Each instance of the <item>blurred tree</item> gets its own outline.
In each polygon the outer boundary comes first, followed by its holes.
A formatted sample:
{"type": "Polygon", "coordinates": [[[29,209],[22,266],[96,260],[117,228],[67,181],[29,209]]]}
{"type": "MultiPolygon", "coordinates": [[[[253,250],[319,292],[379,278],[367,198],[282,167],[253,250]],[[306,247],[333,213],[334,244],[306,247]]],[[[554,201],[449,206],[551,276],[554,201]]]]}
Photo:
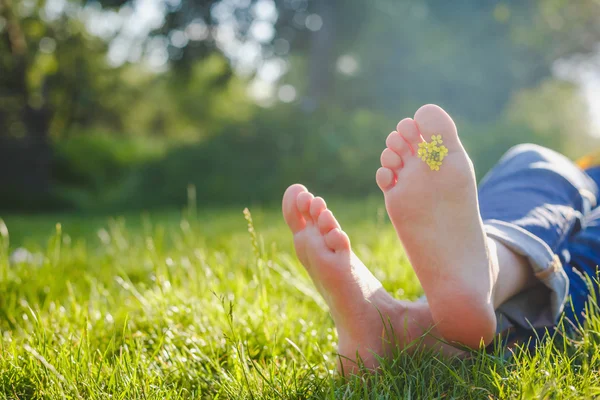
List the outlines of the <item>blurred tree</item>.
{"type": "MultiPolygon", "coordinates": [[[[166,0],[165,24],[151,34],[167,38],[171,65],[178,73],[190,71],[196,61],[213,52],[221,52],[229,58],[235,68],[248,72],[260,67],[262,60],[293,55],[291,68],[302,71],[301,77],[292,83],[302,89],[304,110],[314,110],[319,104],[343,103],[349,108],[368,107],[375,110],[387,109],[390,114],[427,102],[438,102],[456,113],[477,121],[494,121],[517,90],[534,86],[551,75],[553,62],[562,57],[592,52],[600,37],[597,19],[600,14],[600,4],[594,0],[540,0],[529,2],[514,0],[480,2],[432,0],[405,1],[377,0],[370,2],[355,0],[166,0]],[[254,61],[248,66],[246,57],[254,61]]],[[[119,7],[132,4],[134,0],[99,0],[105,7],[119,7]]]]}
{"type": "MultiPolygon", "coordinates": [[[[188,75],[197,61],[214,52],[219,52],[227,56],[236,69],[252,73],[261,65],[261,61],[276,57],[286,57],[292,53],[308,56],[308,91],[309,103],[318,103],[317,99],[331,92],[337,54],[350,47],[360,33],[369,5],[359,0],[215,0],[186,0],[166,1],[165,20],[161,27],[152,32],[151,36],[167,38],[170,64],[179,78],[188,75]],[[181,35],[185,35],[185,40],[180,43],[181,35]]],[[[130,7],[136,2],[132,0],[88,0],[88,4],[99,2],[106,8],[130,7]]]]}
{"type": "MultiPolygon", "coordinates": [[[[51,144],[57,150],[60,179],[93,193],[92,199],[126,175],[123,169],[130,166],[114,137],[118,135],[164,138],[188,145],[195,140],[198,152],[182,148],[163,161],[174,163],[172,169],[158,160],[143,181],[146,188],[155,187],[156,169],[164,167],[167,192],[201,176],[206,196],[224,195],[225,180],[212,176],[212,165],[228,172],[230,181],[249,165],[256,165],[256,178],[269,173],[268,191],[297,176],[330,188],[343,181],[356,193],[374,186],[364,167],[375,166],[380,144],[372,139],[401,115],[409,115],[421,104],[434,101],[449,109],[460,123],[466,145],[476,151],[482,166],[516,141],[538,141],[564,150],[568,145],[564,130],[576,128],[559,121],[582,121],[581,107],[571,106],[578,95],[573,86],[560,84],[552,76],[556,60],[592,53],[600,37],[600,4],[595,0],[473,1],[413,0],[409,1],[377,0],[158,0],[160,27],[133,40],[128,50],[147,51],[139,57],[123,57],[131,63],[116,67],[107,64],[107,54],[130,36],[132,27],[125,21],[118,30],[98,38],[88,34],[88,11],[97,9],[96,22],[108,15],[100,12],[99,5],[122,21],[144,5],[140,0],[0,0],[0,202],[13,193],[30,193],[24,197],[37,198],[47,193],[50,182],[51,144]],[[270,108],[259,112],[245,94],[257,82],[266,83],[270,108]],[[152,48],[160,50],[169,63],[149,72],[145,62],[152,48]],[[280,151],[260,164],[246,148],[280,151]],[[71,137],[73,132],[103,133],[89,140],[71,137]],[[182,159],[205,166],[202,175],[182,159]],[[232,153],[225,168],[220,151],[232,153]],[[571,111],[569,119],[548,117],[571,111]],[[63,4],[61,12],[52,12],[52,4],[63,4]]],[[[143,141],[131,140],[129,150],[143,141]]],[[[250,198],[256,195],[245,181],[250,198]]]]}
{"type": "MultiPolygon", "coordinates": [[[[46,202],[50,194],[52,153],[51,141],[67,134],[73,124],[84,125],[104,123],[111,129],[121,130],[122,104],[115,104],[115,100],[123,97],[128,92],[119,86],[119,76],[116,70],[110,70],[105,61],[107,46],[102,40],[88,35],[81,21],[68,11],[55,15],[48,13],[46,0],[24,2],[12,0],[0,0],[0,98],[0,195],[3,204],[11,203],[16,206],[46,202]]],[[[78,3],[73,1],[70,6],[76,7],[78,3]]]]}
{"type": "Polygon", "coordinates": [[[573,158],[577,158],[600,146],[600,137],[591,134],[590,123],[591,119],[588,114],[586,105],[584,100],[580,95],[578,88],[572,83],[547,79],[535,88],[523,90],[513,97],[506,110],[505,120],[524,126],[536,135],[539,143],[556,149],[560,149],[563,154],[573,158]]]}
{"type": "Polygon", "coordinates": [[[534,2],[504,1],[479,2],[434,0],[395,2],[388,0],[375,0],[369,8],[359,39],[337,55],[338,71],[333,92],[336,101],[344,101],[351,107],[361,105],[395,114],[412,111],[418,105],[429,102],[441,104],[453,113],[477,122],[491,122],[498,118],[515,93],[524,88],[534,87],[551,76],[555,60],[583,52],[591,53],[594,49],[591,44],[600,42],[600,33],[595,22],[600,14],[599,2],[583,0],[574,3],[565,1],[538,1],[534,2]],[[343,68],[344,54],[348,54],[356,65],[354,72],[343,68]]]}
{"type": "Polygon", "coordinates": [[[135,67],[124,72],[124,80],[134,92],[139,93],[138,99],[130,104],[126,112],[122,115],[125,131],[136,136],[150,136],[187,141],[194,141],[206,139],[221,131],[223,125],[247,123],[253,116],[255,106],[246,95],[246,82],[233,75],[229,64],[225,58],[218,54],[212,54],[202,61],[198,61],[192,66],[184,78],[172,70],[159,75],[141,74],[139,68],[135,67]]]}
{"type": "MultiPolygon", "coordinates": [[[[50,161],[49,146],[47,141],[49,117],[49,111],[46,105],[37,103],[30,90],[28,73],[34,61],[31,56],[33,52],[27,39],[28,33],[36,31],[36,26],[21,18],[13,0],[1,0],[0,5],[0,69],[2,73],[0,77],[0,179],[3,183],[0,195],[7,198],[15,193],[27,193],[26,197],[47,194],[49,186],[48,166],[50,161]],[[24,170],[28,173],[18,173],[24,170]]],[[[22,199],[11,199],[17,204],[22,199]]]]}

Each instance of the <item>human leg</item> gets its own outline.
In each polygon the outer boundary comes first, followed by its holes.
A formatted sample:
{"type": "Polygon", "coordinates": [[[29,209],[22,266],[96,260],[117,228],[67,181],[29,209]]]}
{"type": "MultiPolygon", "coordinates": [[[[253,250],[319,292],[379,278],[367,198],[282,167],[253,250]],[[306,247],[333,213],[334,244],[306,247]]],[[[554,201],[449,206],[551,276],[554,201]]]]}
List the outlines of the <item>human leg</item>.
{"type": "Polygon", "coordinates": [[[328,305],[338,333],[340,361],[339,367],[345,373],[357,372],[359,357],[366,368],[374,369],[378,366],[377,356],[389,357],[396,347],[404,347],[429,332],[428,338],[423,338],[423,344],[451,354],[458,352],[449,346],[444,346],[435,338],[439,336],[434,327],[427,303],[415,303],[397,300],[392,297],[352,251],[348,237],[343,231],[322,198],[313,196],[303,185],[292,185],[285,192],[282,205],[284,218],[292,232],[297,256],[308,272],[315,285],[328,305]]]}
{"type": "MultiPolygon", "coordinates": [[[[596,207],[584,216],[581,222],[581,229],[569,239],[567,246],[562,253],[566,261],[565,270],[570,282],[570,302],[565,309],[564,314],[566,318],[576,324],[583,322],[586,303],[592,299],[600,300],[600,293],[598,269],[600,265],[600,207],[596,207]]],[[[585,170],[586,174],[594,180],[596,184],[600,184],[600,167],[593,167],[585,170]]]]}
{"type": "Polygon", "coordinates": [[[554,152],[534,146],[520,146],[509,152],[486,178],[480,188],[478,202],[472,165],[458,138],[454,124],[450,117],[438,107],[429,105],[421,108],[413,119],[402,120],[386,142],[388,147],[382,154],[382,168],[378,171],[377,180],[385,195],[388,212],[424,288],[436,325],[445,339],[476,347],[482,340],[487,343],[496,331],[502,330],[515,319],[521,324],[538,323],[543,315],[554,321],[564,305],[568,283],[557,254],[587,205],[596,199],[597,186],[568,160],[554,152]],[[432,171],[415,155],[418,144],[440,134],[450,152],[439,171],[432,171]],[[536,285],[534,275],[552,290],[547,306],[523,303],[527,296],[513,302],[515,296],[536,285]],[[500,309],[501,321],[493,312],[500,309]]]}
{"type": "Polygon", "coordinates": [[[500,322],[498,326],[498,332],[514,327],[524,330],[554,325],[564,312],[571,291],[570,286],[577,281],[566,253],[570,240],[581,230],[581,222],[597,202],[598,186],[590,177],[567,158],[551,150],[536,145],[524,144],[510,149],[496,167],[483,179],[479,189],[481,211],[488,236],[502,243],[515,253],[525,256],[540,284],[518,294],[502,304],[497,311],[500,322]]]}

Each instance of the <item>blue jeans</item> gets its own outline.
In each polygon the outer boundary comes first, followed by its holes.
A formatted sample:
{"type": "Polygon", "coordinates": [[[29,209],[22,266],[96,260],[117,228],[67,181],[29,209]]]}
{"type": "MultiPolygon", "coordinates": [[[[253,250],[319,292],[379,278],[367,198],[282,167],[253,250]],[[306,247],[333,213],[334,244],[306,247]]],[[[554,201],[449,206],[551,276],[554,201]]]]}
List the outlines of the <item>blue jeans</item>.
{"type": "MultiPolygon", "coordinates": [[[[479,187],[479,198],[480,210],[487,235],[501,242],[515,252],[526,257],[540,283],[510,299],[497,310],[498,322],[498,333],[517,332],[523,333],[554,327],[561,317],[567,318],[576,324],[582,321],[585,305],[591,295],[588,277],[596,278],[597,268],[600,263],[600,209],[597,205],[600,181],[600,167],[583,171],[567,158],[551,150],[536,145],[524,144],[515,147],[506,153],[496,166],[484,178],[479,187]]],[[[597,282],[593,287],[598,288],[597,282]]]]}

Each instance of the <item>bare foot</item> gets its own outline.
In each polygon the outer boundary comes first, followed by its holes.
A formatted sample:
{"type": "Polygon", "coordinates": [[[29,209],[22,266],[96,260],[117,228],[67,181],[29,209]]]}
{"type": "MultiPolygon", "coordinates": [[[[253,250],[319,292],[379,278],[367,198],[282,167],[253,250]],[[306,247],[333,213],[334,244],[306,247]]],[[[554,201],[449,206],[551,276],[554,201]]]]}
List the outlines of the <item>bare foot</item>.
{"type": "Polygon", "coordinates": [[[377,183],[384,192],[387,211],[423,287],[429,303],[432,316],[438,330],[447,341],[460,343],[477,349],[482,341],[487,344],[493,339],[496,327],[496,319],[494,311],[494,285],[498,275],[497,265],[488,255],[487,242],[479,212],[475,176],[472,163],[459,140],[454,122],[444,110],[434,105],[427,105],[420,108],[413,119],[408,118],[401,121],[394,132],[389,135],[386,142],[387,147],[381,155],[382,168],[377,171],[377,183]],[[449,152],[438,170],[433,170],[416,154],[420,143],[424,141],[430,142],[433,135],[440,135],[449,152]]]}
{"type": "Polygon", "coordinates": [[[351,250],[349,238],[342,230],[331,212],[326,207],[325,201],[319,197],[315,198],[301,185],[293,185],[287,189],[283,199],[283,211],[284,217],[294,236],[295,249],[298,257],[307,270],[317,288],[329,306],[339,336],[340,369],[345,373],[353,373],[358,371],[357,354],[366,368],[372,369],[378,366],[377,356],[389,357],[395,345],[402,347],[419,338],[432,327],[432,320],[427,304],[397,301],[388,294],[379,282],[351,250]]]}

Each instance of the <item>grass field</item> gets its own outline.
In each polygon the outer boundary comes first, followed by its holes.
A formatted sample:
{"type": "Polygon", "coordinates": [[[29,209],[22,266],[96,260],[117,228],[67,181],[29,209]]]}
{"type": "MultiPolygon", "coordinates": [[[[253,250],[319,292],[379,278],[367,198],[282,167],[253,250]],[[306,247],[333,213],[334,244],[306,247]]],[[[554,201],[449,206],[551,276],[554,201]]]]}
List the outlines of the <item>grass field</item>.
{"type": "MultiPolygon", "coordinates": [[[[253,229],[249,229],[241,209],[154,213],[113,218],[60,215],[35,217],[3,216],[8,230],[0,228],[0,327],[2,334],[0,353],[0,392],[4,398],[132,399],[205,398],[258,399],[357,398],[387,399],[404,398],[587,398],[600,396],[600,318],[592,317],[582,335],[571,341],[558,336],[553,343],[546,341],[534,355],[518,349],[512,357],[504,357],[500,351],[490,354],[475,352],[467,359],[446,360],[426,353],[408,354],[399,351],[395,360],[385,362],[380,374],[342,380],[335,372],[336,334],[325,306],[293,252],[291,238],[277,210],[252,209],[253,229]],[[10,263],[8,255],[21,246],[28,250],[18,252],[10,263]]],[[[416,299],[422,291],[404,256],[378,198],[359,203],[329,202],[350,236],[355,250],[390,292],[401,298],[416,299]]]]}

